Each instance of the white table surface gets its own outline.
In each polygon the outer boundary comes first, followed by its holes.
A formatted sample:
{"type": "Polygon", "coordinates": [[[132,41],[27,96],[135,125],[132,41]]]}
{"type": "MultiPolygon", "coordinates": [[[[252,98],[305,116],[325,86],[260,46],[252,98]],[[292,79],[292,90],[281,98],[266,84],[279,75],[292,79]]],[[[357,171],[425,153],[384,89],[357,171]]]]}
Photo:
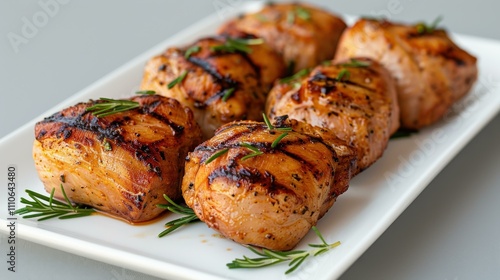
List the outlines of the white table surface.
{"type": "MultiPolygon", "coordinates": [[[[218,11],[219,6],[242,3],[238,0],[155,1],[96,1],[59,0],[57,7],[51,6],[49,17],[19,43],[11,44],[12,32],[21,36],[26,20],[30,21],[45,10],[40,3],[49,3],[57,0],[22,1],[2,0],[0,4],[0,82],[2,89],[0,107],[0,137],[4,136],[143,52],[201,18],[218,11]]],[[[500,118],[498,114],[429,185],[426,189],[368,250],[346,272],[340,279],[430,279],[451,280],[474,279],[500,279],[500,155],[500,118]]],[[[494,0],[477,0],[464,3],[448,0],[396,0],[358,1],[338,0],[334,6],[337,13],[357,15],[385,15],[397,20],[414,21],[422,20],[431,21],[439,15],[444,15],[443,25],[455,32],[500,40],[499,2],[494,0]]],[[[50,248],[23,240],[18,240],[18,273],[8,273],[5,262],[0,265],[0,279],[107,279],[124,280],[157,278],[50,248]]],[[[0,234],[0,247],[4,256],[5,236],[0,234]]],[[[332,2],[317,0],[312,2],[325,5],[332,2]]]]}

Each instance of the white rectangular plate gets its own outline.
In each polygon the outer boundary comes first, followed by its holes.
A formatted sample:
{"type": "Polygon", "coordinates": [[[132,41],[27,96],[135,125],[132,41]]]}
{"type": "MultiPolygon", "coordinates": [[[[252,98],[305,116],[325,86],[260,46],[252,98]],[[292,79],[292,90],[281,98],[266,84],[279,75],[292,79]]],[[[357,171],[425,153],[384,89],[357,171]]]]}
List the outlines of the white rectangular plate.
{"type": "MultiPolygon", "coordinates": [[[[319,223],[318,227],[328,242],[342,241],[342,245],[323,255],[309,259],[293,274],[285,276],[284,271],[288,268],[285,264],[259,269],[228,269],[225,264],[244,255],[253,255],[246,248],[221,237],[202,223],[193,224],[161,239],[156,235],[163,230],[165,222],[178,217],[173,213],[153,223],[141,226],[135,226],[100,215],[71,220],[51,220],[40,222],[18,218],[18,237],[72,253],[164,278],[211,279],[332,279],[340,276],[383,232],[418,195],[444,166],[481,130],[500,109],[500,72],[498,72],[500,42],[466,36],[456,36],[457,43],[479,57],[480,77],[471,94],[459,103],[443,121],[408,138],[392,140],[382,159],[353,180],[350,188],[319,223]]],[[[108,97],[115,98],[131,96],[138,88],[145,62],[169,46],[186,44],[204,35],[213,34],[220,22],[217,15],[213,15],[152,49],[38,118],[0,141],[1,169],[0,182],[7,182],[7,165],[12,164],[18,169],[17,197],[25,196],[24,189],[30,189],[44,193],[43,186],[37,176],[31,154],[33,139],[33,128],[36,121],[63,108],[91,98],[108,97]]],[[[307,243],[319,243],[318,239],[311,231],[296,249],[307,249],[307,243]]],[[[4,226],[7,222],[7,207],[1,207],[0,220],[4,226]]],[[[256,8],[256,5],[245,5],[238,12],[256,8]]],[[[7,201],[7,192],[2,190],[0,201],[7,201]]],[[[6,232],[8,228],[1,225],[2,231],[6,232]]]]}

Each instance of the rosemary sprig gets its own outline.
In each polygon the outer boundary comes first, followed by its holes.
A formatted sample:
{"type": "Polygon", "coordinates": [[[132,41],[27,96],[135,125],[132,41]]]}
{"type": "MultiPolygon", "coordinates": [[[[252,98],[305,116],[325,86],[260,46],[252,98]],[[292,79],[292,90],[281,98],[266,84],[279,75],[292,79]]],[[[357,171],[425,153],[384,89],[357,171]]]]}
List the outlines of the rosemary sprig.
{"type": "Polygon", "coordinates": [[[287,23],[292,24],[295,22],[295,18],[296,16],[306,21],[308,21],[311,19],[311,15],[309,11],[302,7],[297,7],[292,11],[288,11],[286,21],[287,19],[287,23]]]}
{"type": "Polygon", "coordinates": [[[199,46],[193,46],[189,48],[185,51],[184,57],[187,59],[189,59],[189,57],[193,54],[198,53],[201,49],[201,47],[199,46]]]}
{"type": "Polygon", "coordinates": [[[347,69],[343,68],[339,73],[336,79],[339,81],[348,80],[350,76],[350,72],[347,69]]]}
{"type": "Polygon", "coordinates": [[[264,153],[261,151],[256,147],[248,143],[241,143],[241,147],[242,146],[254,152],[252,153],[247,155],[241,158],[242,161],[246,160],[253,157],[258,156],[264,153]]]}
{"type": "Polygon", "coordinates": [[[297,7],[295,10],[296,16],[304,20],[309,21],[311,19],[311,15],[309,11],[302,7],[297,7]]]}
{"type": "Polygon", "coordinates": [[[53,198],[55,190],[53,187],[49,197],[38,193],[28,189],[25,190],[27,194],[31,197],[32,201],[29,200],[22,197],[20,202],[27,205],[25,207],[16,210],[14,214],[24,215],[23,218],[39,218],[38,221],[48,220],[52,218],[67,219],[81,217],[90,215],[96,211],[92,207],[85,206],[71,203],[65,192],[63,185],[61,183],[61,189],[65,202],[62,202],[53,198]]]}
{"type": "Polygon", "coordinates": [[[170,82],[167,86],[168,89],[170,89],[172,88],[179,83],[183,81],[186,76],[188,72],[186,69],[182,74],[170,82]]]}
{"type": "Polygon", "coordinates": [[[369,61],[363,61],[355,59],[351,59],[350,61],[342,64],[339,64],[344,67],[349,67],[362,68],[367,67],[371,65],[371,62],[369,61]]]}
{"type": "Polygon", "coordinates": [[[251,53],[252,51],[253,50],[249,47],[252,45],[259,45],[263,43],[265,41],[261,38],[248,39],[236,38],[227,38],[226,42],[224,44],[220,45],[212,46],[210,49],[213,51],[219,52],[221,51],[233,53],[238,51],[240,52],[247,53],[251,53]]]}
{"type": "Polygon", "coordinates": [[[165,226],[168,227],[157,236],[162,237],[176,230],[182,226],[194,222],[199,221],[199,219],[191,208],[177,204],[166,195],[164,193],[164,197],[168,202],[168,204],[158,204],[157,207],[166,209],[172,212],[183,215],[183,217],[176,219],[166,223],[165,226]]]}
{"type": "Polygon", "coordinates": [[[309,74],[310,73],[310,69],[308,67],[297,72],[291,76],[283,78],[280,81],[280,83],[284,84],[288,84],[293,81],[297,80],[309,74]]]}
{"type": "Polygon", "coordinates": [[[340,241],[330,244],[327,243],[317,228],[313,226],[313,230],[323,243],[321,244],[309,244],[309,246],[316,249],[308,251],[302,250],[286,251],[284,252],[266,249],[259,250],[251,246],[248,247],[251,251],[261,257],[251,258],[245,256],[241,259],[237,258],[230,263],[226,264],[229,269],[243,268],[259,268],[274,265],[280,263],[289,261],[290,268],[284,274],[289,274],[296,270],[309,256],[317,256],[326,252],[340,245],[340,241]]]}
{"type": "Polygon", "coordinates": [[[288,132],[285,132],[283,133],[276,138],[271,145],[271,149],[272,148],[274,149],[279,143],[282,139],[288,135],[288,132]]]}
{"type": "Polygon", "coordinates": [[[222,92],[224,93],[221,99],[224,102],[226,102],[233,93],[235,90],[234,86],[233,88],[226,89],[222,92]]]}
{"type": "Polygon", "coordinates": [[[90,112],[97,117],[103,117],[122,112],[134,109],[139,107],[139,103],[134,101],[128,100],[121,100],[106,98],[99,98],[102,102],[94,104],[94,105],[87,108],[86,107],[86,111],[90,111],[90,112]]]}
{"type": "Polygon", "coordinates": [[[156,92],[152,90],[143,90],[142,91],[138,91],[134,92],[137,94],[144,95],[152,95],[156,94],[156,92]]]}
{"type": "Polygon", "coordinates": [[[442,20],[443,19],[442,16],[439,16],[429,25],[422,22],[417,24],[416,27],[418,35],[419,34],[428,34],[432,33],[436,30],[437,26],[442,20]]]}
{"type": "Polygon", "coordinates": [[[205,161],[204,163],[205,165],[208,164],[213,161],[217,158],[224,154],[228,152],[229,148],[227,148],[222,150],[221,150],[215,153],[206,160],[205,161]]]}
{"type": "Polygon", "coordinates": [[[277,128],[273,125],[272,124],[266,114],[264,112],[262,115],[265,123],[269,130],[273,130],[274,129],[282,131],[290,131],[293,129],[290,127],[279,127],[277,128]]]}
{"type": "Polygon", "coordinates": [[[295,21],[295,12],[293,11],[288,11],[287,16],[287,23],[289,24],[293,24],[295,21]]]}

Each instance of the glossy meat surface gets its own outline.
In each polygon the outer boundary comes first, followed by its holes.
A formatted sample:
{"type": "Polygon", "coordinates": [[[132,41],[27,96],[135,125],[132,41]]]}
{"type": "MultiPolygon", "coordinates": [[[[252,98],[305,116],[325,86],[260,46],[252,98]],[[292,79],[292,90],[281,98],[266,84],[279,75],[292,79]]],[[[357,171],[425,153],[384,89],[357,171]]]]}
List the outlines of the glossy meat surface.
{"type": "MultiPolygon", "coordinates": [[[[162,54],[151,59],[146,65],[141,86],[142,90],[153,90],[162,95],[176,99],[193,110],[196,121],[200,126],[206,139],[212,136],[216,128],[226,123],[237,120],[262,120],[262,114],[267,93],[275,79],[281,77],[286,69],[279,55],[263,43],[245,46],[249,52],[237,51],[213,50],[222,46],[230,40],[239,40],[235,38],[229,39],[221,36],[210,38],[204,38],[184,48],[170,48],[162,54]],[[171,88],[167,85],[185,73],[184,78],[171,88]],[[198,51],[192,52],[189,56],[185,54],[189,49],[198,51]]],[[[251,37],[242,40],[252,39],[251,37]]]]}
{"type": "Polygon", "coordinates": [[[215,136],[197,147],[189,156],[186,163],[186,172],[182,186],[183,195],[188,206],[192,208],[202,221],[225,236],[237,242],[278,250],[288,250],[293,248],[308,232],[333,204],[336,198],[347,189],[352,170],[356,167],[354,151],[342,141],[322,129],[314,128],[300,122],[281,119],[275,127],[292,127],[292,131],[285,132],[278,129],[269,130],[264,123],[243,121],[226,124],[217,131],[215,136]],[[263,154],[244,159],[255,151],[244,145],[251,145],[263,154]],[[207,164],[207,160],[215,154],[228,149],[225,153],[207,164]],[[272,143],[284,133],[289,133],[273,148],[272,143]]]}
{"type": "Polygon", "coordinates": [[[55,197],[63,199],[60,186],[62,184],[69,199],[76,203],[88,205],[114,216],[119,217],[131,222],[140,222],[153,219],[164,210],[155,206],[159,203],[166,203],[163,193],[176,200],[182,199],[180,186],[184,170],[184,159],[188,152],[201,142],[201,130],[195,122],[191,111],[175,100],[156,95],[135,97],[131,99],[140,103],[139,108],[104,117],[98,118],[85,109],[102,101],[92,101],[76,104],[38,122],[35,127],[35,137],[33,155],[36,168],[47,192],[55,188],[55,197]]]}
{"type": "Polygon", "coordinates": [[[290,71],[295,72],[304,68],[314,67],[324,60],[333,59],[338,41],[346,25],[340,17],[320,8],[308,4],[296,3],[269,3],[261,10],[255,13],[245,14],[226,23],[218,30],[220,34],[228,33],[230,34],[236,30],[255,35],[256,36],[262,38],[283,56],[285,63],[290,66],[290,71]]]}
{"type": "Polygon", "coordinates": [[[396,82],[399,103],[401,111],[401,126],[410,129],[419,129],[438,121],[448,111],[452,104],[468,93],[477,78],[478,73],[476,58],[455,44],[445,31],[441,29],[422,32],[422,25],[408,25],[381,21],[361,19],[345,31],[339,43],[336,59],[346,59],[359,56],[368,57],[377,61],[386,67],[394,78],[396,82]]]}
{"type": "Polygon", "coordinates": [[[356,148],[358,152],[358,163],[359,171],[366,169],[382,155],[387,145],[390,135],[399,128],[399,113],[394,82],[388,72],[378,63],[368,59],[358,58],[333,64],[321,65],[315,68],[307,75],[296,80],[277,83],[269,95],[266,106],[267,114],[271,117],[287,115],[291,118],[316,126],[328,129],[338,137],[356,148]]]}

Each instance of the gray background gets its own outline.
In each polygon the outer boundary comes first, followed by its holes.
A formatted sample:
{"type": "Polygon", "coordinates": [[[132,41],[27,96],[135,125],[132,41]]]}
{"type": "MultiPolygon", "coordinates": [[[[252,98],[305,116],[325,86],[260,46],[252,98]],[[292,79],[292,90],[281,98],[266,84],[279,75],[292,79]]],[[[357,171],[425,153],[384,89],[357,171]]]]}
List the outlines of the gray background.
{"type": "MultiPolygon", "coordinates": [[[[212,0],[182,1],[90,1],[64,0],[55,14],[24,43],[20,44],[17,53],[8,38],[10,32],[21,34],[24,16],[29,19],[43,8],[36,1],[1,0],[0,5],[0,82],[1,88],[0,111],[0,137],[4,136],[143,52],[200,19],[217,11],[212,0]]],[[[500,164],[500,117],[497,116],[436,178],[414,202],[354,265],[343,275],[341,279],[500,279],[500,222],[498,216],[500,205],[497,200],[500,196],[500,175],[498,171],[500,164]]],[[[462,2],[447,0],[398,0],[356,1],[338,0],[335,11],[342,14],[365,15],[389,15],[392,19],[410,21],[431,21],[439,15],[444,15],[443,25],[457,33],[500,39],[499,1],[481,0],[462,2]]],[[[152,279],[156,278],[59,251],[26,241],[21,241],[19,252],[19,271],[14,279],[152,279]]],[[[3,263],[0,267],[0,279],[13,279],[11,273],[7,274],[3,263]]],[[[3,249],[5,238],[2,234],[0,242],[3,249]]],[[[240,1],[218,0],[223,3],[240,1]]],[[[320,4],[327,1],[308,1],[320,4]]]]}

